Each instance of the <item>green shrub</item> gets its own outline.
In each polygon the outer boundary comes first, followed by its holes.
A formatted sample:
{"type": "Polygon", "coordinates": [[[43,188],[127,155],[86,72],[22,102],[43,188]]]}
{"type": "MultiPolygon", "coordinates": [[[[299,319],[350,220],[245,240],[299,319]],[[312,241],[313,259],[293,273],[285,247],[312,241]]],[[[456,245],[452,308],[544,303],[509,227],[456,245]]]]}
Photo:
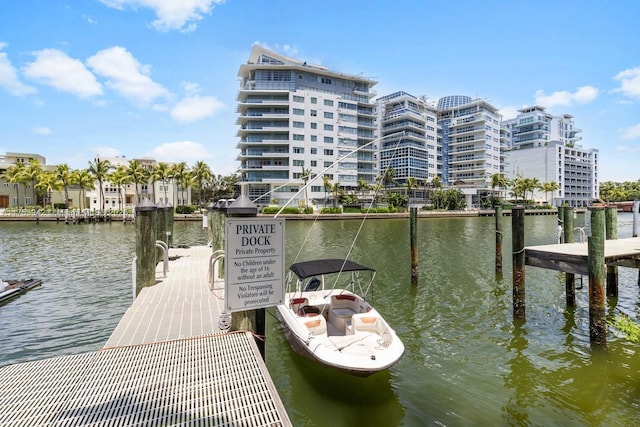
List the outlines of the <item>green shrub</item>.
{"type": "Polygon", "coordinates": [[[323,214],[342,214],[342,207],[331,207],[327,208],[323,208],[320,213],[323,214]]]}
{"type": "MultiPolygon", "coordinates": [[[[267,206],[262,209],[262,213],[265,214],[275,214],[279,212],[282,208],[279,206],[267,206]]],[[[282,210],[281,214],[300,214],[301,212],[299,208],[295,207],[287,207],[282,210]]]]}
{"type": "Polygon", "coordinates": [[[175,209],[175,213],[178,214],[191,214],[195,212],[196,211],[196,207],[195,206],[187,205],[177,205],[175,209]]]}

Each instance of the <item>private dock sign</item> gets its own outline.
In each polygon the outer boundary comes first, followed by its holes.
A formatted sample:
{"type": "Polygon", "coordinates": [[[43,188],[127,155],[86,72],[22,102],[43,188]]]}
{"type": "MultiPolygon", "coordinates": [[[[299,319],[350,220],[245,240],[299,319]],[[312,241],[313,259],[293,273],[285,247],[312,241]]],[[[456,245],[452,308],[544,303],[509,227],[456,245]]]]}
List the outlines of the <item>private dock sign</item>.
{"type": "Polygon", "coordinates": [[[285,272],[284,259],[284,220],[271,218],[239,217],[227,219],[225,225],[225,301],[227,310],[231,312],[242,311],[274,306],[282,303],[284,299],[284,276],[285,272]]]}

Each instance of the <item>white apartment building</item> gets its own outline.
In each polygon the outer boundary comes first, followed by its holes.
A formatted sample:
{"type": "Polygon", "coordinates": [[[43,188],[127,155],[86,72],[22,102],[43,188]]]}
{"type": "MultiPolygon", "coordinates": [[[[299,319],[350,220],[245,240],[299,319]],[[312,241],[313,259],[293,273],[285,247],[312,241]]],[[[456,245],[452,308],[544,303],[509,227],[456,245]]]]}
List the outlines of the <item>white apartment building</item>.
{"type": "Polygon", "coordinates": [[[511,134],[511,150],[506,153],[505,167],[505,176],[510,179],[520,177],[537,179],[542,183],[556,182],[560,188],[552,193],[545,193],[539,190],[534,192],[534,199],[555,206],[566,204],[575,207],[589,206],[599,193],[599,151],[595,149],[585,149],[576,144],[582,138],[577,134],[582,131],[574,126],[573,116],[567,114],[556,116],[546,113],[544,108],[539,105],[520,109],[518,116],[503,123],[511,134]]]}
{"type": "Polygon", "coordinates": [[[399,91],[376,99],[377,109],[378,132],[380,136],[379,151],[380,174],[383,175],[388,168],[394,168],[394,177],[398,185],[406,184],[408,177],[416,178],[420,186],[426,181],[430,181],[438,175],[437,158],[438,154],[437,145],[437,117],[435,108],[422,99],[416,97],[403,91],[399,91]]]}
{"type": "Polygon", "coordinates": [[[286,57],[256,45],[252,50],[247,63],[241,65],[238,74],[240,78],[240,90],[238,97],[238,154],[241,192],[260,206],[277,200],[281,205],[290,200],[304,186],[303,171],[310,171],[309,188],[297,196],[289,205],[298,206],[306,202],[321,203],[327,196],[323,180],[324,176],[347,191],[355,191],[361,179],[372,185],[378,173],[375,138],[375,106],[371,100],[376,94],[370,90],[377,83],[361,76],[334,72],[325,67],[286,57]]]}
{"type": "Polygon", "coordinates": [[[478,206],[482,198],[486,196],[490,190],[491,175],[502,172],[503,160],[502,147],[504,143],[504,136],[501,132],[501,116],[496,107],[481,99],[476,99],[466,96],[455,95],[439,98],[437,105],[438,133],[438,144],[441,149],[441,178],[444,185],[459,189],[465,194],[468,207],[478,206]]]}

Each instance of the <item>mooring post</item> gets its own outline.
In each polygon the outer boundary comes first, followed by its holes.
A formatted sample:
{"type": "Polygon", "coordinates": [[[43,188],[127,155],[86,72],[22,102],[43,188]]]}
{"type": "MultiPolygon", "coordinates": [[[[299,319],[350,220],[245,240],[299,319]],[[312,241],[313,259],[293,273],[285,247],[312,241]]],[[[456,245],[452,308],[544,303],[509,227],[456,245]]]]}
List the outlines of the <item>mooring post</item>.
{"type": "Polygon", "coordinates": [[[172,247],[173,237],[173,228],[174,224],[175,210],[171,203],[166,203],[167,211],[165,219],[166,221],[166,228],[165,226],[167,242],[168,247],[172,247]]]}
{"type": "MultiPolygon", "coordinates": [[[[563,222],[563,237],[564,243],[574,243],[574,227],[573,208],[570,206],[561,206],[562,213],[561,217],[563,222]]],[[[566,302],[567,306],[575,306],[575,273],[565,273],[565,284],[566,302]]]]}
{"type": "Polygon", "coordinates": [[[633,212],[632,233],[632,237],[638,237],[638,217],[639,211],[640,201],[636,199],[633,204],[633,212]]]}
{"type": "Polygon", "coordinates": [[[591,229],[591,234],[588,238],[588,263],[589,285],[589,317],[590,339],[591,343],[597,345],[606,346],[606,330],[607,326],[605,314],[605,306],[606,302],[604,281],[605,281],[604,244],[605,238],[605,215],[604,208],[600,207],[590,207],[591,229]]]}
{"type": "Polygon", "coordinates": [[[497,205],[495,208],[495,271],[496,275],[501,275],[503,271],[503,250],[502,246],[503,236],[502,221],[503,209],[501,205],[497,205]]]}
{"type": "Polygon", "coordinates": [[[144,199],[135,207],[136,213],[136,295],[138,295],[143,287],[151,286],[155,284],[156,257],[156,232],[157,208],[149,199],[144,199]]]}
{"type": "Polygon", "coordinates": [[[417,237],[417,220],[418,216],[417,212],[417,208],[413,207],[410,210],[410,234],[411,256],[411,283],[414,287],[418,285],[418,260],[417,237]]]}
{"type": "MultiPolygon", "coordinates": [[[[257,336],[256,343],[263,358],[265,360],[266,318],[266,312],[265,307],[251,310],[232,312],[231,317],[231,329],[235,331],[242,330],[253,332],[257,336]]],[[[242,195],[227,207],[226,212],[229,217],[257,217],[257,206],[246,196],[242,195]]],[[[222,234],[225,228],[223,222],[222,234]]]]}
{"type": "MultiPolygon", "coordinates": [[[[169,207],[161,201],[161,202],[156,205],[157,209],[156,232],[156,239],[162,241],[168,245],[167,235],[166,230],[166,217],[168,214],[169,207]]],[[[163,250],[159,248],[156,248],[156,254],[157,258],[156,262],[162,261],[163,257],[163,250]]]]}
{"type": "Polygon", "coordinates": [[[513,314],[516,319],[526,319],[525,304],[525,261],[524,238],[524,207],[519,206],[512,208],[512,252],[513,266],[512,270],[513,284],[513,314]]]}
{"type": "MultiPolygon", "coordinates": [[[[605,236],[606,240],[617,240],[617,208],[613,206],[605,208],[605,236]]],[[[614,265],[606,267],[606,288],[607,296],[616,297],[618,296],[618,267],[614,265]]]]}

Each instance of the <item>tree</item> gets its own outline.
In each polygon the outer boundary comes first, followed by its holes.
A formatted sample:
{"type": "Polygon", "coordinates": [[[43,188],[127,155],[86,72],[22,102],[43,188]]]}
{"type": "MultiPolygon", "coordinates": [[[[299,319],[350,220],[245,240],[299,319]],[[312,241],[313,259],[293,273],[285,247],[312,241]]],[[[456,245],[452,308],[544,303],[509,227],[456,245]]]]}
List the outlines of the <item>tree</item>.
{"type": "Polygon", "coordinates": [[[98,182],[100,194],[100,209],[104,211],[105,205],[104,189],[103,184],[106,177],[113,166],[109,160],[100,160],[100,158],[95,158],[93,162],[90,161],[88,171],[98,182]]]}
{"type": "Polygon", "coordinates": [[[61,183],[64,191],[65,203],[65,208],[68,209],[69,207],[68,186],[71,184],[72,175],[71,174],[72,172],[67,164],[60,164],[55,168],[56,177],[61,183]]]}
{"type": "Polygon", "coordinates": [[[83,203],[85,199],[85,189],[94,189],[94,179],[92,174],[86,169],[79,169],[81,170],[76,170],[71,173],[71,183],[80,186],[80,209],[84,209],[83,203]]]}
{"type": "Polygon", "coordinates": [[[504,176],[504,174],[500,173],[496,173],[491,176],[491,187],[494,192],[496,188],[498,188],[504,190],[510,185],[510,183],[509,179],[504,176]]]}
{"type": "Polygon", "coordinates": [[[12,165],[7,168],[1,175],[8,183],[13,184],[16,191],[16,198],[18,207],[20,203],[19,198],[19,185],[25,182],[26,177],[25,173],[26,169],[23,163],[17,163],[16,165],[12,165]]]}
{"type": "Polygon", "coordinates": [[[394,168],[389,168],[387,169],[386,169],[382,178],[382,182],[385,188],[385,190],[388,190],[389,186],[390,186],[396,183],[395,176],[395,172],[394,168]]]}
{"type": "Polygon", "coordinates": [[[331,190],[332,189],[332,185],[330,177],[328,175],[324,175],[323,178],[323,184],[325,192],[325,201],[327,198],[328,194],[331,190]]]}
{"type": "Polygon", "coordinates": [[[119,211],[124,212],[123,187],[127,184],[131,183],[126,167],[120,164],[117,169],[108,175],[108,179],[112,185],[116,185],[118,187],[118,191],[119,211]]]}
{"type": "Polygon", "coordinates": [[[333,201],[334,207],[337,207],[337,203],[339,199],[342,192],[339,182],[334,182],[336,183],[333,183],[331,188],[333,195],[333,201]]]}
{"type": "Polygon", "coordinates": [[[307,186],[308,182],[311,177],[311,169],[305,169],[303,165],[302,167],[301,174],[300,176],[304,184],[304,190],[305,204],[304,206],[305,208],[309,206],[308,199],[308,190],[307,186]]]}
{"type": "Polygon", "coordinates": [[[164,199],[165,203],[168,203],[167,192],[167,180],[172,179],[172,172],[171,168],[168,164],[163,162],[160,162],[154,166],[151,172],[151,178],[152,184],[159,180],[162,184],[164,193],[164,199]]]}
{"type": "Polygon", "coordinates": [[[59,191],[62,187],[62,183],[58,180],[55,171],[43,171],[40,175],[37,182],[36,187],[39,193],[46,194],[49,201],[53,210],[54,207],[52,193],[54,191],[59,191]]]}
{"type": "Polygon", "coordinates": [[[138,194],[138,190],[139,184],[146,181],[148,177],[148,172],[144,167],[139,160],[134,159],[130,161],[128,167],[126,168],[126,172],[130,180],[130,182],[134,184],[135,204],[138,204],[140,200],[138,194]]]}
{"type": "Polygon", "coordinates": [[[208,182],[211,178],[212,174],[210,169],[208,165],[202,161],[197,161],[191,171],[191,175],[196,183],[198,190],[198,206],[202,207],[203,203],[203,189],[204,183],[208,182]]]}
{"type": "Polygon", "coordinates": [[[39,177],[43,171],[39,161],[36,159],[30,159],[28,165],[25,170],[25,177],[31,184],[32,191],[33,197],[33,204],[36,205],[38,204],[38,198],[36,194],[36,189],[35,187],[38,181],[39,177]]]}
{"type": "Polygon", "coordinates": [[[407,196],[411,197],[411,191],[414,189],[418,188],[418,182],[416,178],[414,177],[408,177],[406,181],[405,185],[407,189],[407,196]]]}
{"type": "MultiPolygon", "coordinates": [[[[181,184],[185,182],[185,178],[188,174],[187,164],[185,162],[182,162],[172,165],[171,169],[171,173],[173,177],[174,181],[174,201],[173,205],[176,206],[177,204],[176,196],[178,191],[178,186],[183,186],[181,184]]],[[[183,187],[180,188],[184,191],[183,187]]]]}
{"type": "Polygon", "coordinates": [[[550,181],[552,182],[546,182],[541,185],[540,188],[545,194],[545,201],[549,202],[548,201],[548,193],[552,193],[556,191],[560,188],[558,184],[554,181],[550,181]]]}
{"type": "Polygon", "coordinates": [[[437,176],[432,179],[431,184],[432,187],[437,189],[441,189],[442,187],[442,182],[440,177],[437,176]]]}

